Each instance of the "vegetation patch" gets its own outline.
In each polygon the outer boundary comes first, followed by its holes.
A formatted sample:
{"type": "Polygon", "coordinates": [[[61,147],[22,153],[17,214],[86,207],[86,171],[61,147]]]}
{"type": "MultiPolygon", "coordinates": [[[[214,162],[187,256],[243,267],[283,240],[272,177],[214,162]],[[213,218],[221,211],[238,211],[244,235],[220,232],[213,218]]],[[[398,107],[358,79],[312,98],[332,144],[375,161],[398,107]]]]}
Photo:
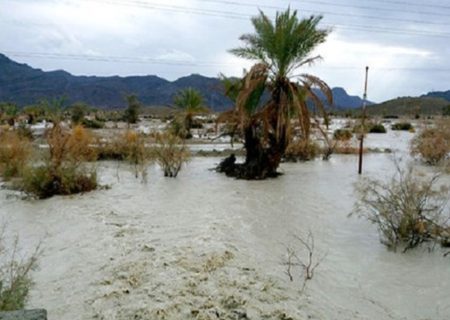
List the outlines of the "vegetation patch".
{"type": "Polygon", "coordinates": [[[392,130],[403,131],[410,131],[414,130],[414,129],[411,123],[407,122],[400,122],[393,124],[391,127],[392,130]]]}
{"type": "Polygon", "coordinates": [[[29,291],[32,285],[31,272],[36,266],[39,251],[39,247],[37,247],[34,253],[29,257],[25,259],[20,259],[18,252],[19,250],[17,237],[14,239],[10,251],[5,244],[4,237],[5,226],[4,225],[0,231],[0,311],[11,311],[23,309],[27,300],[29,291]]]}
{"type": "Polygon", "coordinates": [[[378,124],[374,124],[370,127],[369,132],[370,133],[385,133],[387,132],[386,129],[383,124],[379,123],[378,124]]]}
{"type": "Polygon", "coordinates": [[[4,180],[8,180],[11,178],[20,176],[31,155],[31,144],[29,139],[22,136],[18,131],[9,130],[4,132],[0,132],[0,175],[4,180]]]}
{"type": "Polygon", "coordinates": [[[449,157],[450,149],[450,121],[442,121],[433,128],[428,128],[422,131],[413,138],[411,146],[411,154],[414,156],[418,156],[425,162],[431,165],[436,165],[442,163],[449,157]]]}
{"type": "Polygon", "coordinates": [[[353,134],[350,130],[344,129],[336,129],[333,134],[333,138],[336,140],[342,141],[346,141],[350,140],[353,136],[353,134]]]}
{"type": "Polygon", "coordinates": [[[190,157],[190,153],[189,150],[182,139],[177,136],[170,133],[161,133],[156,138],[156,144],[153,148],[153,152],[155,160],[160,166],[163,170],[164,176],[169,177],[175,178],[178,174],[182,167],[182,165],[188,161],[190,157]]]}
{"type": "Polygon", "coordinates": [[[65,195],[90,191],[97,188],[97,177],[95,168],[88,169],[83,162],[95,160],[97,156],[95,147],[93,146],[94,138],[86,129],[79,125],[70,130],[65,129],[57,122],[46,134],[46,140],[48,147],[47,151],[37,165],[33,163],[29,163],[23,171],[19,184],[19,188],[24,191],[39,198],[46,198],[56,195],[65,195]]]}
{"type": "Polygon", "coordinates": [[[402,170],[397,163],[397,175],[387,182],[368,178],[357,186],[358,198],[353,213],[366,218],[377,226],[382,244],[394,250],[399,246],[403,247],[405,251],[416,247],[425,242],[440,242],[444,245],[448,245],[450,237],[450,227],[448,223],[450,215],[446,206],[449,198],[448,187],[438,187],[438,176],[427,177],[418,175],[411,167],[402,170]]]}
{"type": "Polygon", "coordinates": [[[307,140],[302,139],[291,143],[287,148],[285,153],[284,160],[290,162],[305,161],[309,161],[314,159],[321,153],[320,148],[318,144],[313,141],[307,140]]]}

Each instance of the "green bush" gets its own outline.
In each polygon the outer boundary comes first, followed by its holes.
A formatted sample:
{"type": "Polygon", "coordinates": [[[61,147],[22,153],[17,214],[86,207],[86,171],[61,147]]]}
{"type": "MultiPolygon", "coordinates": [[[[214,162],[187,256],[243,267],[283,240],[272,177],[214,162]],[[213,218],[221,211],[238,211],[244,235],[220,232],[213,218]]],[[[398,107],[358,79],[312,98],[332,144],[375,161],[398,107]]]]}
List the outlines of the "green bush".
{"type": "Polygon", "coordinates": [[[450,105],[449,105],[443,108],[443,115],[446,116],[450,116],[450,105]]]}
{"type": "Polygon", "coordinates": [[[369,130],[369,133],[385,133],[387,132],[385,127],[381,124],[375,124],[371,126],[369,130]]]}
{"type": "Polygon", "coordinates": [[[56,171],[51,167],[43,164],[42,166],[30,167],[24,170],[20,187],[24,191],[37,197],[40,199],[48,198],[54,195],[67,195],[91,191],[97,189],[97,177],[95,171],[89,171],[80,169],[73,166],[61,166],[56,171]]]}
{"type": "Polygon", "coordinates": [[[89,119],[83,119],[82,123],[85,128],[96,129],[102,129],[104,126],[104,122],[100,121],[96,119],[91,120],[89,119]]]}
{"type": "Polygon", "coordinates": [[[335,140],[344,141],[349,140],[352,138],[353,134],[350,130],[342,129],[338,129],[334,131],[333,137],[335,140]]]}
{"type": "Polygon", "coordinates": [[[407,122],[400,122],[393,124],[391,128],[392,130],[407,131],[412,131],[413,129],[413,127],[411,123],[407,122]]]}
{"type": "Polygon", "coordinates": [[[36,267],[37,257],[39,250],[39,246],[32,256],[27,259],[18,259],[17,255],[18,247],[18,238],[13,242],[13,246],[11,250],[7,250],[3,243],[3,231],[0,231],[0,311],[10,311],[23,309],[25,306],[29,291],[32,285],[32,281],[29,273],[36,267]]]}

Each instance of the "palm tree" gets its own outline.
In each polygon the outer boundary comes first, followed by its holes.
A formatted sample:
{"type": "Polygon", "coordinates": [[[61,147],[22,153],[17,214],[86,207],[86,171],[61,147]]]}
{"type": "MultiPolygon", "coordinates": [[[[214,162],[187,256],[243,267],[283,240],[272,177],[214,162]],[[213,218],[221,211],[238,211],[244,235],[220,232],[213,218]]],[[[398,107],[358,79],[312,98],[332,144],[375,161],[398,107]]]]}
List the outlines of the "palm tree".
{"type": "MultiPolygon", "coordinates": [[[[292,11],[288,8],[285,12],[277,13],[274,24],[261,10],[259,16],[252,18],[255,34],[243,34],[240,38],[246,45],[229,51],[239,57],[258,61],[246,74],[239,85],[239,92],[235,99],[235,109],[219,118],[219,121],[233,122],[238,124],[244,138],[244,146],[246,150],[246,158],[244,163],[236,164],[233,158],[226,159],[217,169],[231,176],[247,179],[261,179],[277,176],[277,168],[292,137],[293,127],[291,119],[297,118],[301,133],[301,138],[308,140],[310,132],[310,114],[307,103],[309,101],[325,115],[323,103],[313,89],[317,88],[325,94],[329,104],[333,103],[331,91],[325,82],[310,74],[296,74],[299,68],[313,63],[318,60],[321,56],[310,56],[311,52],[320,44],[324,42],[330,30],[317,28],[322,16],[314,16],[304,19],[299,19],[296,11],[292,11]]],[[[229,86],[231,95],[234,96],[236,86],[229,86]]]]}
{"type": "Polygon", "coordinates": [[[191,137],[190,130],[193,124],[193,119],[195,115],[209,111],[203,104],[203,98],[200,92],[192,88],[187,88],[178,92],[174,99],[174,105],[178,108],[182,110],[181,116],[183,117],[182,121],[181,128],[183,132],[180,134],[184,137],[191,137]]]}

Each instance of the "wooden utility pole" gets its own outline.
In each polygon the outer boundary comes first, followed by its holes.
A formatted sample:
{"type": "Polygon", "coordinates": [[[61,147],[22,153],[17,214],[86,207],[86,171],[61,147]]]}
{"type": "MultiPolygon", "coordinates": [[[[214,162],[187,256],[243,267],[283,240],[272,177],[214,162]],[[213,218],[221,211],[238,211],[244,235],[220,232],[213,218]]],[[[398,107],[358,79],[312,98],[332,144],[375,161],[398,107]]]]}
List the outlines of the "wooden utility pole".
{"type": "Polygon", "coordinates": [[[362,172],[363,149],[363,143],[365,132],[365,128],[366,108],[367,94],[368,74],[369,68],[370,67],[366,66],[365,73],[365,81],[364,90],[363,101],[362,110],[361,131],[360,142],[359,155],[359,159],[358,174],[361,174],[362,172]]]}

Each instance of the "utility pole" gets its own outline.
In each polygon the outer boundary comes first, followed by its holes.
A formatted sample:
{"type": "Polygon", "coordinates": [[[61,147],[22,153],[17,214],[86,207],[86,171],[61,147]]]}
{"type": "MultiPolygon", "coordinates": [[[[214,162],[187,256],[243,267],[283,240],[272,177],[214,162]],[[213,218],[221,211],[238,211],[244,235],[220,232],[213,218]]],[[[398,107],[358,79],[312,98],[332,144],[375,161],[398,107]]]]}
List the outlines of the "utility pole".
{"type": "Polygon", "coordinates": [[[365,131],[365,127],[366,109],[367,94],[368,74],[369,68],[370,67],[366,66],[365,71],[365,81],[364,90],[363,101],[362,110],[361,131],[360,141],[359,156],[359,161],[358,174],[361,174],[362,172],[363,149],[363,143],[365,131]]]}

